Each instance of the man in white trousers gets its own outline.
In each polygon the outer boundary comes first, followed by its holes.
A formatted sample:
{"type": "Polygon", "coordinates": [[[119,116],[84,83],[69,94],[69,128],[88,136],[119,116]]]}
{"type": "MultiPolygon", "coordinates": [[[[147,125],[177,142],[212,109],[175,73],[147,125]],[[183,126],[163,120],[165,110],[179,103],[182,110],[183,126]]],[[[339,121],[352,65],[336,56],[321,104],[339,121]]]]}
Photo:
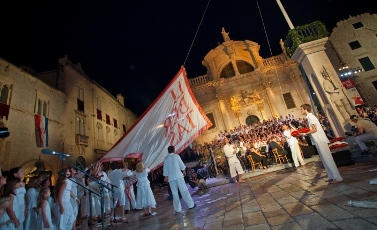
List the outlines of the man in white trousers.
{"type": "Polygon", "coordinates": [[[169,155],[165,157],[163,169],[163,176],[165,176],[165,182],[169,182],[169,183],[173,197],[173,205],[174,209],[177,213],[181,212],[181,205],[178,193],[178,188],[183,200],[187,205],[191,209],[195,208],[196,206],[189,192],[186,184],[184,179],[186,166],[184,164],[180,156],[174,153],[175,151],[174,146],[169,146],[168,151],[169,155]]]}
{"type": "Polygon", "coordinates": [[[311,112],[311,106],[308,104],[302,104],[301,107],[301,113],[306,116],[307,121],[310,129],[310,131],[301,135],[310,135],[311,141],[316,147],[320,156],[321,160],[328,175],[328,179],[325,181],[333,184],[341,182],[343,180],[340,174],[333,158],[330,150],[328,145],[329,141],[317,117],[314,116],[311,112]]]}
{"type": "Polygon", "coordinates": [[[297,138],[291,135],[291,131],[289,127],[286,125],[282,125],[283,134],[290,148],[295,168],[296,167],[302,166],[306,164],[303,159],[301,153],[297,138]]]}

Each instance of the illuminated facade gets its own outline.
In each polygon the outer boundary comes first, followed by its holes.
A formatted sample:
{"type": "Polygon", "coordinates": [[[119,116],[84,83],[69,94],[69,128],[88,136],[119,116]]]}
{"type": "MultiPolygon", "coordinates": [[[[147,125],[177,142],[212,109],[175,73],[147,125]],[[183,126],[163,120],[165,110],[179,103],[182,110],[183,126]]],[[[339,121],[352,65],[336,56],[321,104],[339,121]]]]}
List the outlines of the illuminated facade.
{"type": "MultiPolygon", "coordinates": [[[[58,60],[58,70],[40,73],[35,73],[15,66],[0,58],[0,83],[1,95],[0,104],[1,108],[0,121],[0,127],[7,127],[10,132],[10,136],[0,141],[0,156],[1,168],[5,170],[13,167],[22,166],[27,173],[33,170],[39,158],[44,161],[47,169],[55,172],[65,165],[58,156],[54,156],[41,154],[41,150],[45,148],[74,155],[79,161],[88,164],[95,162],[105,154],[122,136],[126,131],[136,120],[137,116],[124,106],[124,98],[119,94],[115,97],[97,83],[85,75],[79,64],[74,64],[66,57],[58,60]],[[38,147],[36,137],[48,132],[48,139],[43,139],[49,145],[38,147]],[[39,115],[47,120],[46,128],[37,128],[36,120],[39,115]]],[[[71,162],[75,163],[75,158],[67,157],[71,162]]]]}
{"type": "Polygon", "coordinates": [[[288,58],[284,51],[284,47],[282,43],[282,54],[267,58],[262,58],[259,54],[260,46],[256,43],[248,40],[242,41],[232,41],[223,27],[222,34],[224,42],[213,49],[206,55],[202,63],[207,69],[207,74],[188,80],[196,98],[203,109],[214,125],[206,132],[196,140],[198,143],[208,142],[216,138],[220,131],[229,130],[242,125],[251,124],[258,121],[273,119],[290,114],[296,117],[301,116],[300,105],[305,103],[309,103],[309,95],[303,78],[300,71],[298,63],[288,58]]]}

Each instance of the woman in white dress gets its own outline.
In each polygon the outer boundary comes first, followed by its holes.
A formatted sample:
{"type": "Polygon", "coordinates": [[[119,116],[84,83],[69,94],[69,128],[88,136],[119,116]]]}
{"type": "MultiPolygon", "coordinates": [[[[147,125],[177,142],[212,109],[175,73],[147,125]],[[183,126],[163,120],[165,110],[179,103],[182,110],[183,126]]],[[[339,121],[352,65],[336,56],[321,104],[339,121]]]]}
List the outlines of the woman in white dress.
{"type": "Polygon", "coordinates": [[[156,206],[156,202],[152,190],[150,186],[150,182],[148,179],[148,174],[151,170],[149,168],[145,168],[143,162],[138,162],[136,165],[136,170],[135,174],[138,180],[137,183],[136,209],[144,209],[144,216],[150,216],[151,214],[151,208],[155,208],[156,206]]]}
{"type": "Polygon", "coordinates": [[[11,177],[20,179],[20,185],[16,187],[15,194],[19,207],[18,209],[19,213],[19,218],[20,226],[16,229],[20,230],[24,230],[23,229],[25,218],[27,215],[27,210],[25,206],[26,191],[25,184],[22,182],[21,181],[25,174],[24,170],[20,167],[16,167],[11,169],[10,168],[10,173],[9,177],[11,178],[13,178],[11,177]]]}
{"type": "MultiPolygon", "coordinates": [[[[91,195],[90,206],[92,213],[93,220],[98,221],[96,222],[101,223],[102,221],[101,216],[102,218],[101,209],[101,203],[100,197],[93,193],[91,195]]],[[[98,194],[100,194],[100,185],[97,180],[93,180],[93,179],[89,177],[87,180],[89,189],[94,192],[98,194]]],[[[99,171],[97,167],[98,166],[95,166],[90,168],[90,173],[94,178],[98,178],[98,175],[99,171]]],[[[88,226],[90,226],[91,221],[89,218],[88,226]]]]}
{"type": "Polygon", "coordinates": [[[70,171],[67,168],[60,170],[59,173],[55,187],[55,201],[56,203],[55,208],[59,210],[57,225],[58,230],[71,230],[73,225],[74,219],[72,206],[70,202],[70,198],[71,186],[72,182],[71,181],[67,179],[70,175],[70,171]]]}
{"type": "Polygon", "coordinates": [[[39,190],[38,192],[39,186],[39,179],[38,177],[34,177],[29,180],[27,187],[28,187],[26,194],[26,206],[28,215],[25,220],[24,225],[24,229],[27,230],[36,230],[36,223],[38,214],[37,203],[38,196],[39,190]]]}
{"type": "Polygon", "coordinates": [[[72,183],[71,186],[71,197],[70,201],[72,206],[73,211],[74,221],[72,228],[74,230],[76,230],[76,221],[78,213],[80,201],[78,197],[78,187],[76,179],[77,171],[75,168],[71,167],[69,168],[70,174],[70,179],[72,183]]]}
{"type": "Polygon", "coordinates": [[[20,219],[20,212],[19,207],[18,200],[16,197],[15,192],[17,188],[22,186],[19,178],[11,178],[7,177],[7,183],[4,185],[3,192],[2,196],[9,196],[10,198],[10,204],[8,208],[6,210],[9,217],[12,221],[13,223],[11,229],[22,229],[19,219],[20,219]]]}
{"type": "Polygon", "coordinates": [[[135,209],[136,207],[136,201],[134,192],[133,185],[136,181],[136,178],[132,171],[128,168],[128,163],[129,162],[125,161],[123,163],[122,173],[122,177],[125,189],[125,202],[124,211],[125,209],[127,213],[128,210],[135,209]]]}
{"type": "Polygon", "coordinates": [[[45,187],[40,190],[38,197],[38,212],[39,212],[36,225],[36,229],[41,230],[53,230],[54,228],[53,224],[52,223],[51,213],[51,209],[48,201],[47,201],[51,194],[49,187],[45,187]]]}
{"type": "MultiPolygon", "coordinates": [[[[14,230],[15,228],[15,227],[12,221],[9,217],[6,211],[6,210],[10,205],[11,200],[10,196],[1,196],[0,199],[0,229],[3,230],[14,230]]],[[[1,185],[0,187],[1,189],[1,185]]]]}

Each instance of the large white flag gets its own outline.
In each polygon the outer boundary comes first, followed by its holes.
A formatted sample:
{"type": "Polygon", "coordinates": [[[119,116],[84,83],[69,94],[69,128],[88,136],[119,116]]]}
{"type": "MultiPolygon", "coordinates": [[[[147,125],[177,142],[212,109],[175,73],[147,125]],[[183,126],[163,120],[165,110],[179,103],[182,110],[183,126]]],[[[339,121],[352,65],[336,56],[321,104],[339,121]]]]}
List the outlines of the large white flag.
{"type": "Polygon", "coordinates": [[[137,121],[128,131],[109,151],[101,160],[102,162],[123,160],[128,154],[142,154],[142,160],[145,166],[152,169],[162,164],[165,158],[168,154],[167,149],[170,145],[175,146],[176,153],[179,153],[192,143],[195,139],[209,128],[212,124],[202,110],[195,98],[189,85],[184,67],[183,66],[170,83],[148,108],[137,121]]]}

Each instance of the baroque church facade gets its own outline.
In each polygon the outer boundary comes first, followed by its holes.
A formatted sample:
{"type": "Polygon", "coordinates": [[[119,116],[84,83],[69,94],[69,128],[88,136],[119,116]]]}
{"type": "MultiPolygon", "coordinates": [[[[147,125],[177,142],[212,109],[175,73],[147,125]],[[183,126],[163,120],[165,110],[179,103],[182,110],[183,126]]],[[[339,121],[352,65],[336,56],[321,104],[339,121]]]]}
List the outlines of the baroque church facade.
{"type": "Polygon", "coordinates": [[[212,121],[213,126],[196,140],[197,143],[209,142],[216,138],[220,131],[230,130],[243,125],[249,125],[260,121],[273,119],[290,114],[296,117],[301,116],[300,105],[306,103],[310,103],[308,91],[301,73],[298,63],[289,59],[284,50],[283,42],[281,40],[282,54],[267,58],[263,58],[259,55],[260,45],[252,41],[247,40],[243,41],[239,41],[231,40],[228,32],[223,28],[221,33],[224,41],[206,55],[202,63],[207,69],[207,74],[189,80],[193,92],[196,98],[208,117],[212,121]]]}
{"type": "Polygon", "coordinates": [[[42,160],[47,171],[56,172],[64,166],[69,164],[57,156],[41,154],[41,149],[49,149],[57,152],[68,153],[74,156],[64,158],[73,164],[80,163],[87,166],[101,158],[123,135],[137,119],[136,115],[130,110],[124,106],[124,98],[119,94],[114,97],[104,88],[86,75],[79,64],[72,63],[68,57],[58,59],[58,70],[34,74],[32,70],[15,66],[5,60],[0,59],[0,104],[1,108],[0,121],[0,127],[7,127],[10,133],[9,137],[0,140],[0,156],[1,168],[5,170],[14,167],[22,166],[27,174],[36,169],[36,165],[42,160]]]}

